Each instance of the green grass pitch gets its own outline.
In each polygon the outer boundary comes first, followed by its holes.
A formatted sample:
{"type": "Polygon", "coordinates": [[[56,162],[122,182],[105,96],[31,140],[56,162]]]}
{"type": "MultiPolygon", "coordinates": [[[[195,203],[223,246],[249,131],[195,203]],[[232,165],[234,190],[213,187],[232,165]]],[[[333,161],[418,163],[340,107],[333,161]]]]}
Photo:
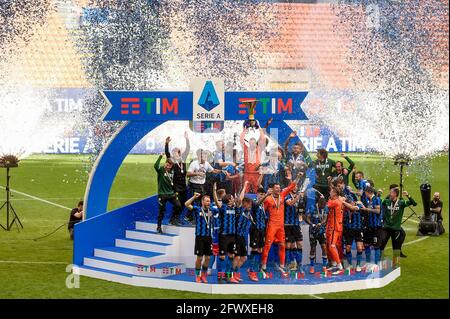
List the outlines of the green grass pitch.
{"type": "MultiPolygon", "coordinates": [[[[25,228],[20,232],[14,230],[7,232],[0,229],[0,267],[1,281],[0,298],[206,298],[243,297],[272,298],[313,298],[313,296],[213,296],[186,292],[129,286],[81,276],[79,288],[72,289],[66,288],[66,267],[72,261],[72,243],[69,239],[66,226],[51,236],[37,241],[30,240],[50,232],[68,220],[69,210],[14,192],[13,204],[25,228]]],[[[448,233],[438,238],[429,238],[419,241],[416,235],[417,223],[408,220],[404,225],[407,232],[406,245],[403,250],[409,256],[402,260],[401,277],[384,288],[359,291],[327,294],[319,295],[325,298],[449,298],[449,244],[448,233]]],[[[79,199],[83,199],[87,177],[86,166],[87,156],[51,155],[36,155],[22,161],[19,168],[12,170],[11,189],[70,208],[74,207],[79,199]]],[[[123,164],[117,176],[110,195],[109,209],[113,209],[151,195],[155,192],[155,176],[152,164],[155,160],[155,156],[130,155],[123,164]]],[[[398,168],[393,166],[391,161],[385,161],[385,165],[380,167],[381,157],[377,155],[357,154],[350,154],[357,166],[365,172],[367,177],[373,179],[377,188],[386,189],[390,183],[398,182],[398,168]]],[[[444,205],[444,224],[448,232],[448,154],[442,154],[432,160],[432,177],[428,178],[432,186],[432,191],[440,191],[444,205]]],[[[407,167],[408,175],[405,180],[405,187],[418,201],[417,212],[422,211],[419,189],[420,180],[414,170],[407,167]]],[[[5,169],[0,171],[0,186],[5,186],[5,169]]],[[[0,212],[0,223],[5,224],[5,211],[0,212]]],[[[3,202],[4,188],[0,188],[0,198],[3,202]]],[[[385,255],[390,256],[392,251],[388,248],[385,255]]],[[[407,209],[405,215],[411,211],[407,209]]]]}

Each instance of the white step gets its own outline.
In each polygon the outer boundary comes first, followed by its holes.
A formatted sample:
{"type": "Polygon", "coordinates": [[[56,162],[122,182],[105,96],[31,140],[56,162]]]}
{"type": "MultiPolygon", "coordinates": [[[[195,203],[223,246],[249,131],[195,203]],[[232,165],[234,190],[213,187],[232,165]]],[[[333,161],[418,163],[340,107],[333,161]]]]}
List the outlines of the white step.
{"type": "Polygon", "coordinates": [[[128,248],[138,250],[153,252],[162,253],[166,253],[168,248],[170,248],[170,245],[165,244],[161,244],[149,242],[143,242],[131,240],[123,239],[116,239],[114,244],[118,247],[128,248]]]}
{"type": "Polygon", "coordinates": [[[136,269],[136,267],[131,265],[132,264],[126,265],[127,264],[116,263],[110,260],[108,261],[96,259],[97,258],[84,257],[84,260],[83,265],[96,268],[109,270],[123,273],[132,274],[133,274],[136,269]]]}
{"type": "Polygon", "coordinates": [[[174,235],[164,234],[159,234],[154,232],[142,231],[126,230],[126,234],[125,237],[131,239],[135,239],[160,243],[173,244],[178,237],[174,235]]]}
{"type": "Polygon", "coordinates": [[[129,253],[113,251],[109,249],[95,248],[94,251],[94,256],[97,257],[114,260],[131,263],[142,264],[153,264],[164,261],[168,258],[164,255],[150,256],[152,257],[145,256],[138,254],[129,253]]]}
{"type": "MultiPolygon", "coordinates": [[[[157,224],[153,223],[141,222],[137,221],[135,226],[136,230],[151,231],[156,232],[157,226],[157,224]]],[[[168,234],[179,235],[180,233],[180,227],[169,225],[162,225],[162,230],[163,232],[168,234]]]]}

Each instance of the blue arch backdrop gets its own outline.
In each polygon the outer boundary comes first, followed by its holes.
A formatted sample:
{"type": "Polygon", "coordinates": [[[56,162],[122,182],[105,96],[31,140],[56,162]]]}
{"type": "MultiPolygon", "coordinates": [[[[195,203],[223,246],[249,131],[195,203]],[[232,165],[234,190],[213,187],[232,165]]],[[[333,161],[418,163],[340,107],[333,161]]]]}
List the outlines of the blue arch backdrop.
{"type": "MultiPolygon", "coordinates": [[[[163,123],[174,120],[192,120],[193,114],[192,92],[146,92],[104,91],[102,93],[109,104],[109,108],[105,114],[104,120],[114,120],[127,121],[112,138],[98,158],[90,174],[85,196],[85,220],[75,225],[74,254],[73,260],[75,265],[82,265],[83,257],[92,255],[95,247],[113,245],[115,238],[133,225],[136,220],[147,220],[152,212],[157,209],[157,196],[153,196],[107,213],[107,208],[110,191],[116,175],[122,163],[131,150],[144,136],[163,123]]],[[[277,142],[279,143],[287,138],[291,130],[284,120],[308,120],[300,105],[306,97],[307,92],[225,92],[225,120],[245,120],[248,116],[242,105],[242,99],[255,98],[259,100],[256,110],[256,116],[258,120],[266,120],[272,117],[271,129],[277,129],[277,142]]]]}

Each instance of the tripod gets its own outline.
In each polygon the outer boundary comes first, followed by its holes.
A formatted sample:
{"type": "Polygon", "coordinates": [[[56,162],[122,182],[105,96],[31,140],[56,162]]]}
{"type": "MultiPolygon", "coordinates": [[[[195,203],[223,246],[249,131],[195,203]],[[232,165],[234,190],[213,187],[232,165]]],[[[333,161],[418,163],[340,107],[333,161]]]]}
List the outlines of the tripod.
{"type": "Polygon", "coordinates": [[[5,206],[6,208],[6,224],[4,227],[1,223],[0,225],[4,230],[9,231],[10,231],[14,223],[16,226],[18,231],[19,229],[19,225],[23,230],[23,226],[16,212],[11,203],[11,191],[9,185],[10,177],[11,179],[10,172],[10,168],[6,167],[7,172],[6,177],[7,177],[6,188],[6,200],[0,208],[0,212],[5,206]],[[12,215],[12,219],[10,222],[10,214],[12,215]]]}

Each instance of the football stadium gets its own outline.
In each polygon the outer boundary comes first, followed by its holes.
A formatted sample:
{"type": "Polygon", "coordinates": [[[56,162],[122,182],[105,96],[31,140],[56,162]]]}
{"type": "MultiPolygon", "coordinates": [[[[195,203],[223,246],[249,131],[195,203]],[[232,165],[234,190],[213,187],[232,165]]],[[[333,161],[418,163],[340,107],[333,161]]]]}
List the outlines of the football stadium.
{"type": "Polygon", "coordinates": [[[159,299],[174,298],[431,299],[449,299],[448,180],[449,111],[448,0],[377,1],[221,1],[23,0],[0,1],[0,245],[1,299],[159,299]]]}

